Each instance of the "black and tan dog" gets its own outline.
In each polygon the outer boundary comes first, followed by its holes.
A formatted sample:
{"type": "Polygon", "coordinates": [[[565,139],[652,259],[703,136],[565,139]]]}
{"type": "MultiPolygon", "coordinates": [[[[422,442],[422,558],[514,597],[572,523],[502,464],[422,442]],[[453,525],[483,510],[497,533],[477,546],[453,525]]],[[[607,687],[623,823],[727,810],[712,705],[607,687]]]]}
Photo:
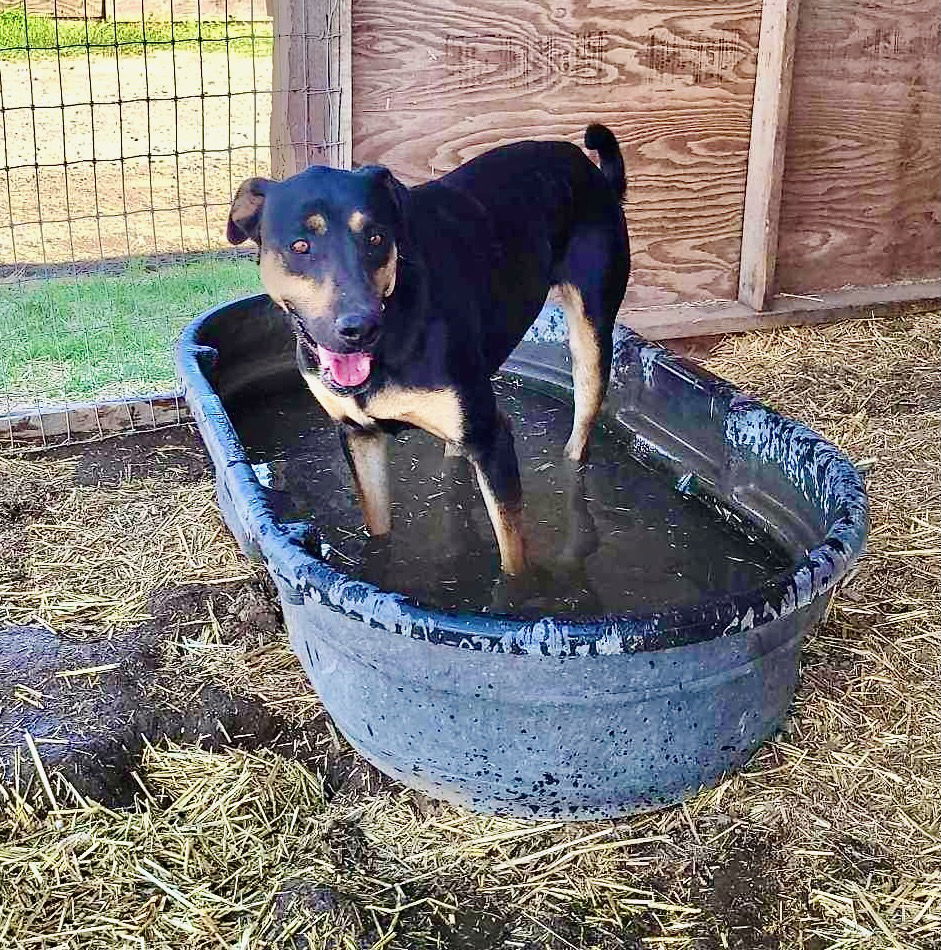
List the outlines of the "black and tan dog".
{"type": "Polygon", "coordinates": [[[497,407],[490,379],[530,327],[552,290],[566,313],[573,362],[575,417],[565,456],[580,462],[605,393],[610,370],[613,325],[629,276],[629,244],[621,203],[625,188],[624,166],[616,138],[604,125],[590,125],[584,135],[586,148],[599,152],[600,170],[572,143],[527,141],[497,148],[424,185],[406,189],[385,167],[369,166],[352,172],[314,166],[280,183],[256,177],[243,183],[232,201],[227,238],[236,245],[250,238],[259,244],[262,280],[271,298],[289,314],[297,340],[297,361],[313,394],[339,426],[369,532],[376,536],[390,532],[390,492],[386,467],[386,434],[415,425],[446,441],[448,452],[465,455],[474,466],[496,536],[505,573],[518,575],[526,566],[519,470],[509,425],[497,407]]]}

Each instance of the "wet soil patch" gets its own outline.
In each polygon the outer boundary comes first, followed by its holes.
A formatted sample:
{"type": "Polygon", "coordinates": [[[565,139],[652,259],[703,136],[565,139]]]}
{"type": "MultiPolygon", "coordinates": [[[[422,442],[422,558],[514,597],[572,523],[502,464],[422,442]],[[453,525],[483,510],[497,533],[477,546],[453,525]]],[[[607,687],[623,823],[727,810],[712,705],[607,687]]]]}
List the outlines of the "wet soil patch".
{"type": "Polygon", "coordinates": [[[135,774],[144,743],[168,739],[209,749],[267,747],[322,771],[327,796],[376,790],[390,781],[336,740],[323,712],[308,721],[290,720],[268,708],[259,698],[235,692],[176,649],[179,633],[205,619],[211,609],[228,643],[263,646],[279,635],[281,612],[266,585],[240,583],[228,586],[191,585],[157,593],[151,600],[152,619],[127,633],[82,640],[64,638],[40,626],[0,629],[0,775],[9,781],[17,771],[24,780],[35,770],[23,738],[29,732],[48,772],[60,774],[82,794],[111,805],[128,804],[141,792],[135,774]]]}
{"type": "Polygon", "coordinates": [[[708,946],[727,950],[780,950],[781,938],[776,929],[781,882],[784,875],[785,857],[782,845],[769,835],[751,833],[731,842],[718,862],[710,865],[706,883],[695,896],[696,902],[701,901],[708,917],[713,940],[708,946]]]}
{"type": "Polygon", "coordinates": [[[111,438],[107,440],[55,447],[42,453],[43,458],[54,460],[76,459],[75,484],[87,486],[116,485],[140,479],[153,477],[187,483],[198,481],[211,475],[211,465],[196,429],[190,424],[111,438]]]}
{"type": "MultiPolygon", "coordinates": [[[[255,692],[249,675],[234,685],[215,667],[212,649],[188,650],[186,642],[212,623],[220,651],[285,650],[285,636],[278,597],[266,576],[254,580],[212,584],[187,584],[156,592],[149,600],[149,620],[131,629],[92,631],[78,639],[37,624],[0,627],[0,780],[25,786],[36,770],[26,738],[28,734],[53,782],[59,774],[81,794],[111,805],[127,805],[142,791],[135,775],[144,743],[167,739],[211,749],[267,747],[308,764],[324,775],[326,796],[370,794],[390,782],[339,740],[322,712],[303,717],[284,714],[255,692]]],[[[42,460],[75,460],[74,477],[48,484],[38,475],[0,492],[0,533],[10,540],[3,555],[8,567],[15,566],[23,527],[48,516],[50,497],[68,490],[69,483],[86,486],[125,484],[157,479],[172,484],[211,478],[211,467],[195,429],[184,426],[90,443],[56,448],[41,455],[42,460]]]]}

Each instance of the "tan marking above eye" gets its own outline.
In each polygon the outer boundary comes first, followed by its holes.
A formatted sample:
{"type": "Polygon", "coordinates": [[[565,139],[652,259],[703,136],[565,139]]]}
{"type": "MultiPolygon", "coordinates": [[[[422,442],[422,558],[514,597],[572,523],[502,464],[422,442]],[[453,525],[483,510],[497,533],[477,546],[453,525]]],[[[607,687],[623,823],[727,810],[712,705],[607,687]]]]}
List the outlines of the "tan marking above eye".
{"type": "Polygon", "coordinates": [[[351,231],[355,233],[358,233],[362,231],[366,223],[366,218],[362,211],[356,210],[350,216],[348,220],[348,226],[351,231]]]}
{"type": "Polygon", "coordinates": [[[321,236],[327,232],[327,222],[324,216],[318,213],[314,213],[308,217],[306,223],[310,230],[319,236],[321,236]]]}

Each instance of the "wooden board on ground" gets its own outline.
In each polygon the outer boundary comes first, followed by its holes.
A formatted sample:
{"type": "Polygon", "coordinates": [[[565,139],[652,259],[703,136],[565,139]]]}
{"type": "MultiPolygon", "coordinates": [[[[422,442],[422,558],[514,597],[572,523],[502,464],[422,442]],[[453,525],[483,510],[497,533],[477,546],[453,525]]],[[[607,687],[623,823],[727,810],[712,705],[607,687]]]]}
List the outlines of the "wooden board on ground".
{"type": "MultiPolygon", "coordinates": [[[[88,19],[99,20],[104,18],[105,4],[106,0],[25,0],[25,9],[28,14],[38,16],[51,16],[67,19],[88,19]]],[[[16,9],[22,10],[24,6],[24,0],[0,0],[0,11],[16,9]]]]}
{"type": "Polygon", "coordinates": [[[717,301],[702,305],[677,305],[636,310],[622,309],[618,319],[649,339],[664,340],[713,336],[790,326],[836,322],[855,319],[880,319],[911,312],[928,312],[941,309],[941,280],[851,288],[812,295],[781,295],[766,309],[760,312],[738,301],[717,301]]]}
{"type": "Polygon", "coordinates": [[[142,18],[164,21],[225,21],[246,22],[271,20],[267,0],[104,0],[105,18],[117,21],[141,22],[142,18]]]}
{"type": "Polygon", "coordinates": [[[913,278],[941,277],[941,4],[936,0],[818,0],[801,5],[792,91],[778,255],[778,287],[788,293],[809,293],[851,285],[872,285],[913,278]]]}
{"type": "Polygon", "coordinates": [[[117,434],[150,430],[180,424],[190,419],[189,408],[179,393],[168,393],[142,397],[60,406],[46,406],[39,409],[0,415],[0,451],[33,449],[74,442],[94,440],[117,434]]]}
{"type": "Polygon", "coordinates": [[[568,1],[562,4],[545,0],[484,0],[471,6],[456,0],[358,0],[353,5],[353,161],[383,162],[410,184],[440,174],[495,145],[527,137],[580,140],[587,122],[606,122],[621,139],[629,174],[627,210],[635,254],[634,275],[627,302],[634,306],[735,297],[760,10],[760,0],[731,0],[705,4],[698,0],[568,1]]]}

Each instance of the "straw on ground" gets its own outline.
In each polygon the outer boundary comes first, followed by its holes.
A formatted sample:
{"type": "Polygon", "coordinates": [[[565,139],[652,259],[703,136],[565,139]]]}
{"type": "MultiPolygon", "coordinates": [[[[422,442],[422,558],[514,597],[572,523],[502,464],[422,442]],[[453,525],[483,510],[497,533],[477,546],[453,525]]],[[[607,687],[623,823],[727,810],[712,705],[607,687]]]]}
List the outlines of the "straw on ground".
{"type": "MultiPolygon", "coordinates": [[[[932,949],[941,943],[941,324],[938,314],[755,334],[725,340],[710,357],[710,368],[814,426],[866,464],[874,513],[870,550],[805,651],[802,686],[788,727],[740,774],[678,808],[618,822],[568,826],[476,817],[393,787],[375,794],[352,789],[327,801],[319,772],[269,755],[162,746],[148,750],[139,774],[145,792],[137,809],[118,813],[77,799],[48,779],[58,807],[51,811],[44,787],[9,789],[3,802],[0,877],[0,943],[14,947],[353,947],[667,948],[932,949]]],[[[68,522],[84,518],[79,501],[58,500],[2,593],[9,618],[32,616],[73,629],[135,621],[144,589],[194,576],[219,577],[241,569],[230,540],[214,528],[198,528],[213,511],[208,484],[173,494],[144,482],[109,497],[126,515],[99,512],[76,531],[68,522]],[[143,518],[155,528],[159,558],[124,537],[143,518]],[[51,592],[40,597],[40,576],[51,592]],[[128,567],[144,568],[145,582],[128,567]]],[[[208,613],[192,631],[194,654],[225,657],[223,665],[208,662],[203,675],[231,678],[242,661],[238,689],[260,688],[264,699],[302,717],[313,709],[295,678],[279,698],[279,676],[297,668],[284,641],[266,649],[267,678],[252,676],[250,649],[229,644],[208,613]]],[[[0,471],[29,482],[26,465],[48,474],[48,463],[5,460],[0,471]]]]}

